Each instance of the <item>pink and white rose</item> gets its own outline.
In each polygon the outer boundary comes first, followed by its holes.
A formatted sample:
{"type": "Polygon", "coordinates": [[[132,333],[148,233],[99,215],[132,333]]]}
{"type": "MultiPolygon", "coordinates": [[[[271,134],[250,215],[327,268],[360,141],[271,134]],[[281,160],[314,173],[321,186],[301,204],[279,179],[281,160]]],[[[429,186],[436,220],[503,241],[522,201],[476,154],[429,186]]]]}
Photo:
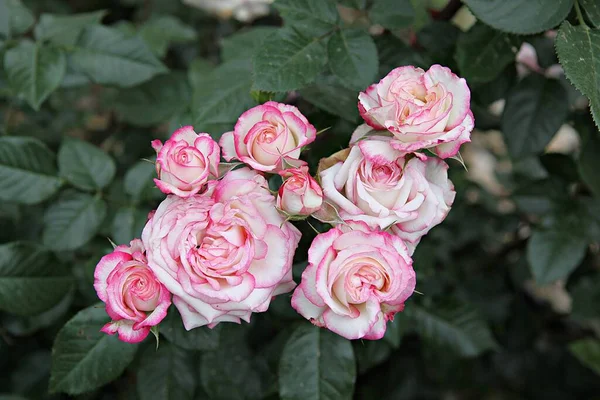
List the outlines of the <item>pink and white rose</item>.
{"type": "Polygon", "coordinates": [[[205,194],[184,198],[169,196],[162,202],[143,230],[142,240],[146,246],[150,265],[156,275],[173,294],[173,301],[181,315],[186,329],[207,325],[213,327],[220,322],[232,322],[249,321],[252,312],[265,312],[273,296],[288,292],[295,287],[292,277],[292,259],[300,237],[299,231],[283,218],[276,209],[274,197],[267,188],[267,183],[262,175],[247,168],[243,168],[227,173],[221,181],[210,181],[205,194]]]}
{"type": "Polygon", "coordinates": [[[392,147],[390,138],[376,140],[372,139],[360,141],[350,149],[333,155],[334,164],[322,159],[320,174],[325,199],[336,208],[340,218],[345,221],[363,221],[373,228],[390,229],[396,235],[405,240],[411,252],[421,239],[430,229],[444,220],[450,209],[455,197],[454,187],[447,174],[448,165],[444,161],[434,157],[427,157],[421,154],[405,154],[392,147]]]}
{"type": "Polygon", "coordinates": [[[423,149],[429,149],[442,158],[452,157],[457,154],[462,143],[470,142],[470,134],[474,127],[474,120],[470,107],[470,91],[465,80],[452,73],[449,68],[434,64],[428,71],[408,65],[394,69],[378,83],[372,85],[359,95],[359,111],[366,123],[376,130],[388,130],[394,136],[393,147],[404,152],[412,152],[423,149]]]}
{"type": "Polygon", "coordinates": [[[405,301],[411,296],[415,288],[416,278],[406,246],[401,239],[388,233],[377,230],[371,230],[365,223],[354,223],[349,226],[341,225],[317,236],[311,245],[308,255],[309,264],[302,275],[302,281],[293,293],[292,307],[316,326],[324,327],[348,339],[381,339],[385,333],[387,320],[393,320],[394,314],[403,310],[405,301]]]}
{"type": "Polygon", "coordinates": [[[277,198],[277,207],[290,215],[309,215],[319,210],[323,201],[323,193],[321,188],[314,178],[309,174],[307,165],[303,167],[290,169],[278,173],[285,178],[284,183],[280,186],[277,198]]]}
{"type": "Polygon", "coordinates": [[[275,172],[285,169],[290,165],[295,167],[306,164],[299,159],[302,148],[315,140],[316,130],[295,106],[270,101],[253,108],[243,113],[238,120],[233,131],[223,134],[220,142],[223,152],[223,158],[228,161],[236,159],[245,163],[259,171],[275,172]]]}
{"type": "Polygon", "coordinates": [[[152,140],[152,146],[157,153],[156,167],[158,179],[153,179],[158,188],[165,194],[174,194],[181,197],[188,197],[200,192],[211,176],[215,178],[218,177],[218,169],[220,157],[220,149],[217,143],[206,133],[197,134],[191,126],[185,126],[175,131],[169,140],[163,144],[160,140],[152,140]]]}
{"type": "Polygon", "coordinates": [[[103,257],[97,265],[94,274],[95,281],[94,286],[98,296],[106,305],[106,310],[112,321],[104,326],[101,331],[110,334],[117,334],[122,341],[133,343],[139,342],[147,337],[152,327],[159,324],[166,315],[171,302],[171,293],[158,281],[147,263],[142,242],[138,239],[134,239],[129,246],[122,245],[115,248],[113,252],[103,257]]]}

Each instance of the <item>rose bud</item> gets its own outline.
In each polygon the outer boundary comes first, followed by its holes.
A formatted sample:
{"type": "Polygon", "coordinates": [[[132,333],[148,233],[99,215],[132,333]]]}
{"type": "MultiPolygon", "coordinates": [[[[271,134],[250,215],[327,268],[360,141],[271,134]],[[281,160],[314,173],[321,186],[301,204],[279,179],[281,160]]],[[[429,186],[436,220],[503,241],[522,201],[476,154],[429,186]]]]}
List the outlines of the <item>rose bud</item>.
{"type": "Polygon", "coordinates": [[[152,141],[152,146],[157,153],[156,167],[158,178],[154,180],[158,188],[165,194],[174,194],[181,197],[189,197],[199,192],[206,184],[210,176],[217,178],[220,155],[219,145],[207,133],[196,134],[192,126],[185,126],[174,132],[170,139],[163,144],[158,140],[152,141]]]}
{"type": "Polygon", "coordinates": [[[309,215],[319,210],[323,201],[323,193],[321,188],[317,182],[309,175],[307,166],[301,166],[303,167],[290,169],[279,172],[280,175],[286,179],[279,189],[277,199],[277,207],[283,211],[290,215],[309,215]]]}
{"type": "Polygon", "coordinates": [[[122,245],[115,248],[113,252],[103,257],[97,265],[94,274],[95,281],[94,286],[98,296],[106,305],[106,310],[112,321],[106,324],[100,331],[110,334],[118,333],[119,339],[125,342],[134,343],[140,342],[147,337],[152,327],[159,324],[166,315],[171,302],[171,294],[156,278],[152,270],[148,267],[142,243],[139,239],[134,239],[129,246],[122,245]]]}
{"type": "Polygon", "coordinates": [[[290,165],[297,166],[306,164],[299,159],[302,148],[315,140],[316,130],[300,112],[296,107],[270,101],[246,111],[241,115],[233,131],[223,134],[220,143],[223,153],[223,158],[228,161],[236,159],[250,165],[254,170],[273,172],[285,169],[290,165]]]}

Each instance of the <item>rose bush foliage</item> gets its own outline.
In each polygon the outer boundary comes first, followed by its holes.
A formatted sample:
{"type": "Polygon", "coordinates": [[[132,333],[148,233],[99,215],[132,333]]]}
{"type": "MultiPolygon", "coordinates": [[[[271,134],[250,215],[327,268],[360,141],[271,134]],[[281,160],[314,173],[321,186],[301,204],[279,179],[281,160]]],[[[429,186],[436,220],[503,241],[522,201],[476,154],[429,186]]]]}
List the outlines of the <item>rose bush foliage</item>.
{"type": "Polygon", "coordinates": [[[301,399],[542,398],[593,399],[600,389],[597,374],[600,369],[598,248],[600,227],[598,166],[600,99],[596,90],[600,65],[600,16],[594,0],[535,1],[385,0],[161,0],[73,1],[0,0],[0,372],[0,399],[112,398],[167,399],[301,399]]]}

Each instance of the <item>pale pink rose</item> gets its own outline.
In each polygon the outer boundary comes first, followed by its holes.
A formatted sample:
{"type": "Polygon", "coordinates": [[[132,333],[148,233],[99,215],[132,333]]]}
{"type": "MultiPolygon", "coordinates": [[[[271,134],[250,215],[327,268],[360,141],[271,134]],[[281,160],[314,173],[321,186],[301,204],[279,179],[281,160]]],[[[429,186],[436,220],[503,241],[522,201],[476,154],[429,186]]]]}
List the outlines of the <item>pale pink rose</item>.
{"type": "MultiPolygon", "coordinates": [[[[455,193],[452,182],[448,178],[447,172],[448,166],[444,161],[434,157],[429,158],[419,153],[405,154],[392,147],[390,138],[361,140],[333,164],[320,172],[321,182],[326,201],[335,206],[341,219],[345,221],[362,221],[373,227],[384,229],[391,227],[391,231],[404,240],[412,251],[421,238],[434,226],[442,222],[449,211],[455,197],[455,193]]],[[[327,165],[324,159],[323,165],[327,165]]]]}
{"type": "Polygon", "coordinates": [[[218,178],[218,169],[220,157],[220,149],[217,143],[206,133],[196,134],[192,126],[185,126],[175,131],[171,137],[164,145],[158,140],[152,141],[152,146],[157,153],[156,168],[158,176],[154,181],[159,189],[166,194],[174,194],[181,197],[191,196],[199,192],[205,185],[210,177],[218,178]]]}
{"type": "Polygon", "coordinates": [[[256,172],[244,167],[226,174],[221,181],[210,181],[205,194],[184,198],[169,196],[162,202],[143,230],[142,239],[146,247],[150,265],[157,277],[174,294],[173,301],[181,314],[186,330],[205,325],[213,327],[220,322],[232,322],[249,321],[252,312],[265,312],[273,296],[288,292],[295,287],[292,277],[292,259],[300,237],[299,231],[283,218],[276,209],[274,196],[268,191],[266,179],[256,172]]]}
{"type": "Polygon", "coordinates": [[[277,207],[290,215],[309,215],[319,210],[323,201],[323,193],[321,188],[317,182],[310,176],[307,165],[303,167],[290,169],[279,172],[280,175],[286,179],[279,189],[277,199],[277,207]]]}
{"type": "Polygon", "coordinates": [[[410,66],[399,67],[393,70],[378,83],[372,85],[359,95],[359,112],[369,126],[377,130],[388,130],[394,137],[393,146],[402,152],[412,152],[423,149],[429,149],[443,159],[456,155],[462,143],[470,142],[470,134],[474,126],[474,121],[470,106],[470,91],[464,79],[458,77],[447,68],[439,65],[434,65],[427,71],[410,66]]]}
{"type": "Polygon", "coordinates": [[[387,320],[393,320],[394,314],[404,309],[404,303],[412,294],[415,288],[416,278],[412,265],[412,261],[402,240],[394,235],[377,230],[371,230],[365,223],[353,223],[349,226],[341,225],[317,236],[312,243],[308,253],[309,264],[302,274],[302,281],[293,293],[292,307],[316,326],[324,327],[348,339],[380,339],[385,335],[387,320]]]}
{"type": "Polygon", "coordinates": [[[113,252],[103,257],[97,265],[94,274],[95,281],[94,286],[98,296],[106,305],[106,310],[112,321],[104,326],[101,331],[110,334],[118,333],[120,340],[131,343],[138,343],[147,337],[152,327],[159,324],[167,314],[167,310],[171,304],[171,294],[156,278],[147,263],[142,242],[138,239],[134,239],[129,246],[122,245],[115,248],[113,252]]]}
{"type": "Polygon", "coordinates": [[[239,160],[260,171],[277,171],[286,169],[288,165],[295,166],[305,165],[299,158],[302,148],[315,140],[316,130],[300,112],[296,107],[271,101],[253,108],[242,114],[235,126],[234,131],[223,134],[220,143],[223,153],[223,158],[228,161],[235,159],[239,160]]]}

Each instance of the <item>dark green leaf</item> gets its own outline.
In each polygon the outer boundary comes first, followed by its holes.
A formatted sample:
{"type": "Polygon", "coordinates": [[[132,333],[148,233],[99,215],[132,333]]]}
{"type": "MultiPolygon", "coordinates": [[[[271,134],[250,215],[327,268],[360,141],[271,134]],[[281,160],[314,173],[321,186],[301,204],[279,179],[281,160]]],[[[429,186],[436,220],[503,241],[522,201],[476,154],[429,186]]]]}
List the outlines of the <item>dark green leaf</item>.
{"type": "Polygon", "coordinates": [[[591,320],[600,317],[600,275],[595,274],[589,277],[585,277],[576,282],[576,284],[569,288],[569,293],[572,298],[572,308],[571,317],[580,322],[584,322],[587,320],[591,320]]]}
{"type": "Polygon", "coordinates": [[[598,132],[594,131],[590,132],[581,132],[582,140],[582,144],[578,162],[579,166],[579,172],[582,179],[597,198],[600,198],[600,176],[599,172],[600,162],[598,156],[600,149],[600,140],[598,137],[598,132]]]}
{"type": "Polygon", "coordinates": [[[359,29],[348,29],[336,32],[330,39],[328,43],[328,51],[329,65],[331,70],[339,79],[340,83],[351,89],[363,90],[371,84],[375,79],[379,67],[377,49],[370,35],[364,31],[359,29]]]}
{"type": "Polygon", "coordinates": [[[327,330],[307,324],[303,324],[298,327],[288,340],[284,348],[279,365],[279,393],[282,400],[333,400],[352,399],[356,377],[356,366],[352,347],[349,341],[327,330]]]}
{"type": "Polygon", "coordinates": [[[486,351],[496,349],[498,346],[485,322],[479,317],[476,311],[464,306],[449,308],[426,309],[411,303],[406,308],[403,314],[397,315],[396,318],[406,318],[410,321],[409,325],[426,340],[443,348],[447,348],[464,357],[475,357],[486,351]]]}
{"type": "Polygon", "coordinates": [[[188,331],[184,328],[182,320],[178,312],[175,307],[171,307],[166,317],[160,325],[160,333],[170,342],[184,349],[191,350],[216,350],[219,346],[219,336],[222,325],[219,325],[212,329],[205,326],[188,331]]]}
{"type": "Polygon", "coordinates": [[[583,9],[588,18],[596,28],[600,28],[600,3],[596,0],[578,0],[579,4],[583,9]]]}
{"type": "Polygon", "coordinates": [[[141,358],[140,365],[137,375],[137,390],[140,400],[193,400],[196,383],[196,377],[194,373],[194,361],[190,352],[168,343],[161,343],[157,351],[154,347],[148,347],[141,358]]]}
{"type": "Polygon", "coordinates": [[[165,122],[188,106],[191,96],[191,92],[187,82],[186,76],[182,73],[169,73],[171,74],[160,75],[134,88],[122,90],[116,100],[114,107],[121,120],[136,125],[145,127],[165,122]]]}
{"type": "Polygon", "coordinates": [[[58,163],[60,175],[76,187],[85,190],[99,190],[104,188],[111,182],[115,175],[116,171],[116,167],[112,158],[99,148],[91,144],[77,139],[68,138],[63,141],[58,154],[58,163]]]}
{"type": "Polygon", "coordinates": [[[551,231],[534,231],[527,245],[527,259],[531,268],[531,271],[536,281],[540,284],[546,284],[568,277],[573,270],[580,264],[584,257],[587,247],[585,239],[578,237],[567,232],[550,230],[551,231]]]}
{"type": "Polygon", "coordinates": [[[375,42],[378,50],[380,62],[380,69],[381,75],[385,75],[398,66],[402,66],[411,65],[427,69],[431,64],[430,60],[426,59],[425,55],[416,51],[415,49],[409,47],[399,39],[392,35],[389,34],[376,37],[375,42]]]}
{"type": "Polygon", "coordinates": [[[254,71],[254,90],[271,91],[288,91],[301,88],[311,83],[321,71],[327,62],[326,50],[320,41],[304,37],[292,30],[280,29],[277,33],[267,38],[255,54],[253,59],[254,71]]]}
{"type": "Polygon", "coordinates": [[[573,182],[578,180],[579,176],[574,159],[570,156],[558,153],[547,153],[540,156],[540,160],[545,169],[547,170],[550,175],[559,177],[568,182],[573,182]]]}
{"type": "Polygon", "coordinates": [[[297,30],[308,36],[317,37],[333,29],[338,22],[339,17],[334,0],[277,0],[274,5],[283,18],[287,26],[292,26],[297,30]]]}
{"type": "Polygon", "coordinates": [[[263,398],[260,378],[257,362],[257,358],[253,356],[242,335],[237,327],[230,325],[222,329],[221,343],[217,350],[203,353],[200,362],[200,380],[203,388],[211,400],[238,400],[263,398]]]}
{"type": "Polygon", "coordinates": [[[338,80],[333,76],[321,76],[316,79],[314,84],[305,88],[300,90],[300,93],[307,101],[329,113],[340,117],[350,122],[355,123],[359,116],[357,105],[358,91],[352,90],[341,86],[338,80]]]}
{"type": "Polygon", "coordinates": [[[147,210],[142,210],[131,207],[121,207],[116,213],[113,220],[111,232],[111,238],[115,243],[120,244],[128,243],[133,239],[141,236],[142,231],[148,219],[148,214],[147,210]]]}
{"type": "Polygon", "coordinates": [[[415,20],[415,10],[410,0],[376,0],[370,10],[369,15],[370,19],[375,23],[379,24],[389,29],[396,29],[408,27],[415,20]]]}
{"type": "Polygon", "coordinates": [[[205,82],[207,77],[215,68],[213,64],[207,60],[200,58],[198,58],[190,63],[187,75],[188,75],[188,80],[192,90],[195,90],[201,86],[205,82]]]}
{"type": "Polygon", "coordinates": [[[35,20],[34,16],[28,8],[24,6],[21,0],[0,0],[0,35],[7,38],[24,33],[34,24],[35,20]]]}
{"type": "Polygon", "coordinates": [[[195,88],[192,109],[194,117],[196,131],[210,133],[216,141],[225,131],[232,130],[240,115],[255,104],[250,94],[252,84],[250,67],[245,61],[235,60],[221,65],[209,74],[208,74],[204,83],[195,88]]]}
{"type": "Polygon", "coordinates": [[[352,343],[357,363],[359,376],[388,359],[393,349],[387,342],[380,340],[375,341],[367,340],[362,341],[355,341],[352,343]]]}
{"type": "Polygon", "coordinates": [[[69,190],[62,193],[55,203],[52,204],[47,210],[44,217],[44,223],[43,240],[44,244],[56,251],[63,250],[73,250],[85,244],[96,234],[106,215],[107,206],[104,200],[98,196],[94,196],[69,190]]]}
{"type": "Polygon", "coordinates": [[[535,74],[531,74],[515,86],[508,94],[502,120],[502,130],[506,140],[509,152],[513,158],[517,158],[532,154],[541,153],[559,129],[564,122],[568,113],[568,100],[565,89],[558,81],[535,74]]]}
{"type": "Polygon", "coordinates": [[[52,364],[50,382],[50,393],[63,392],[73,395],[79,394],[96,389],[117,378],[132,361],[137,349],[136,345],[121,342],[116,335],[111,336],[99,331],[105,323],[109,322],[109,318],[101,305],[94,305],[79,312],[60,330],[55,340],[52,352],[52,364]]]}
{"type": "Polygon", "coordinates": [[[225,62],[233,60],[246,60],[251,59],[254,53],[267,37],[277,32],[277,28],[269,26],[258,26],[227,37],[222,41],[222,57],[225,62]]]}
{"type": "Polygon", "coordinates": [[[0,309],[14,314],[30,316],[39,314],[51,308],[60,302],[70,290],[73,282],[68,270],[61,265],[55,260],[50,252],[36,245],[28,243],[11,243],[0,246],[0,309]]]}
{"type": "Polygon", "coordinates": [[[159,191],[156,186],[153,180],[156,176],[156,168],[153,163],[145,160],[141,160],[132,166],[126,173],[124,179],[125,192],[130,195],[135,203],[136,202],[152,198],[154,193],[159,191]]]}
{"type": "Polygon", "coordinates": [[[166,15],[151,19],[142,25],[139,31],[140,35],[152,50],[155,55],[162,57],[166,54],[169,44],[174,43],[188,42],[196,39],[197,35],[195,30],[178,19],[170,15],[166,15]]]}
{"type": "Polygon", "coordinates": [[[0,186],[4,189],[0,190],[0,200],[26,204],[35,204],[45,200],[54,194],[61,187],[61,182],[56,175],[55,156],[43,143],[34,138],[20,137],[1,137],[0,142],[0,186]]]}
{"type": "Polygon", "coordinates": [[[34,30],[35,36],[38,41],[49,41],[56,44],[70,46],[74,46],[83,30],[87,27],[91,25],[99,24],[102,19],[106,14],[106,11],[102,10],[88,13],[81,13],[74,15],[41,14],[39,21],[34,30]]]}
{"type": "Polygon", "coordinates": [[[516,36],[497,31],[483,24],[479,23],[472,27],[469,31],[460,34],[457,43],[455,58],[462,76],[469,82],[485,83],[494,80],[504,70],[506,66],[514,62],[517,53],[521,43],[521,39],[516,36]]]}
{"type": "Polygon", "coordinates": [[[570,11],[573,5],[573,0],[513,0],[509,1],[503,0],[464,0],[474,14],[481,20],[494,28],[508,32],[520,34],[529,34],[538,33],[553,28],[566,18],[570,11]]]}
{"type": "Polygon", "coordinates": [[[44,101],[52,92],[58,88],[66,72],[66,57],[62,51],[56,48],[43,46],[29,41],[21,41],[18,46],[7,51],[4,60],[4,66],[8,76],[8,80],[10,85],[17,95],[23,98],[37,111],[44,101]]]}
{"type": "Polygon", "coordinates": [[[417,37],[420,45],[424,47],[428,53],[437,61],[444,62],[452,59],[457,40],[461,31],[456,26],[449,22],[445,21],[435,21],[430,24],[426,25],[423,29],[419,31],[417,37]]]}
{"type": "Polygon", "coordinates": [[[569,349],[572,355],[576,357],[581,363],[595,372],[596,374],[600,375],[600,341],[591,338],[589,339],[582,339],[569,344],[569,349]]]}
{"type": "Polygon", "coordinates": [[[366,0],[338,0],[338,3],[342,4],[344,6],[356,9],[364,9],[366,6],[366,0]]]}
{"type": "Polygon", "coordinates": [[[129,87],[134,86],[150,79],[155,75],[166,72],[166,69],[154,55],[141,38],[137,37],[130,37],[115,29],[102,26],[90,26],[84,30],[71,57],[74,67],[91,78],[94,82],[105,85],[114,85],[122,87],[129,87]]]}
{"type": "Polygon", "coordinates": [[[600,70],[600,31],[589,29],[581,25],[577,26],[573,26],[566,20],[560,27],[556,41],[556,49],[560,62],[564,69],[567,77],[578,90],[589,98],[591,111],[597,126],[600,127],[600,73],[596,72],[600,70]]]}

